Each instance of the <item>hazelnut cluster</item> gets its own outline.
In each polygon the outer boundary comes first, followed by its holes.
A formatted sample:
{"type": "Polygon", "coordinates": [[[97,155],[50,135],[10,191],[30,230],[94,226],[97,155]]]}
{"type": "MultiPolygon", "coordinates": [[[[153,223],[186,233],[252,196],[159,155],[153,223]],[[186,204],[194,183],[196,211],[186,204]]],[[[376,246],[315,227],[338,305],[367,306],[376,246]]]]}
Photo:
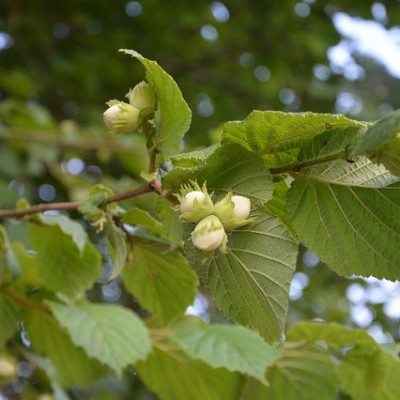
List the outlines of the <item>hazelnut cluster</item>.
{"type": "Polygon", "coordinates": [[[221,200],[214,204],[208,192],[205,183],[202,188],[196,183],[192,181],[192,186],[183,186],[182,193],[179,197],[180,201],[180,206],[179,208],[182,220],[197,224],[191,234],[191,239],[194,246],[201,250],[209,252],[216,250],[226,251],[227,237],[226,233],[254,221],[254,219],[249,217],[251,209],[251,201],[246,197],[229,193],[221,200]]]}

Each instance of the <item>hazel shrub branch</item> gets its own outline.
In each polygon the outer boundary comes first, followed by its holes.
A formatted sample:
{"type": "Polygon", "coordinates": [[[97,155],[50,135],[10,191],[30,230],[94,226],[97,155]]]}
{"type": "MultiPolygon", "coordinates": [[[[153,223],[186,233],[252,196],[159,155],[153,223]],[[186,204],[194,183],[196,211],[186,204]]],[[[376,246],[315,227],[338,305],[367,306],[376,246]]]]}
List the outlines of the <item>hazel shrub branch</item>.
{"type": "MultiPolygon", "coordinates": [[[[72,202],[44,203],[32,206],[25,209],[17,210],[0,210],[0,219],[10,218],[15,219],[22,219],[30,215],[41,213],[48,211],[72,211],[77,210],[83,202],[77,201],[72,202]]],[[[109,196],[105,201],[106,205],[112,203],[132,198],[151,192],[160,193],[160,185],[157,180],[153,180],[150,184],[142,187],[109,196]]]]}

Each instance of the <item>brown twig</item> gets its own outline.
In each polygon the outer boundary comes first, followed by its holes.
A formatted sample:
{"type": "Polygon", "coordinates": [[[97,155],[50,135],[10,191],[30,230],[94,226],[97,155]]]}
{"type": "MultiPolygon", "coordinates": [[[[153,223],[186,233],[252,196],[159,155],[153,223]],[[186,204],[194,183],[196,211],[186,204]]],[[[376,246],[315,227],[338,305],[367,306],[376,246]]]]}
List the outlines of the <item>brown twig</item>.
{"type": "MultiPolygon", "coordinates": [[[[35,205],[26,209],[20,210],[0,210],[0,219],[7,218],[12,218],[21,219],[29,215],[40,213],[47,211],[53,210],[60,211],[70,211],[77,210],[82,203],[79,201],[75,201],[73,202],[45,203],[35,205]]],[[[159,193],[159,185],[158,181],[153,181],[149,183],[151,184],[121,193],[109,196],[106,200],[107,204],[132,198],[147,193],[151,192],[155,192],[159,193]]]]}

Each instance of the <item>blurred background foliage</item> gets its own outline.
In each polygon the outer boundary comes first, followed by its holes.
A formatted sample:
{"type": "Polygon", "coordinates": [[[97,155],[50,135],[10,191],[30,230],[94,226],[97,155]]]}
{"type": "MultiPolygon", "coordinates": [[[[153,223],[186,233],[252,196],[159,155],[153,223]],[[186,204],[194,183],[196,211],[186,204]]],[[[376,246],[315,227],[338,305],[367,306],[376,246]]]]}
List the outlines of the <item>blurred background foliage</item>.
{"type": "MultiPolygon", "coordinates": [[[[122,48],[133,49],[156,61],[176,80],[193,113],[192,127],[183,145],[185,151],[209,145],[217,141],[224,121],[244,119],[253,109],[343,113],[354,119],[374,120],[400,106],[400,1],[381,2],[333,0],[275,1],[244,0],[183,2],[175,0],[113,1],[74,0],[40,1],[0,0],[0,208],[13,208],[18,198],[23,197],[32,203],[77,200],[84,199],[93,183],[103,183],[118,193],[140,185],[140,173],[147,165],[142,138],[132,135],[111,136],[105,129],[102,119],[106,101],[116,98],[122,100],[130,88],[143,79],[143,69],[139,63],[117,52],[122,48]]],[[[351,280],[339,277],[320,262],[315,255],[302,248],[292,286],[288,325],[300,320],[321,319],[367,329],[379,341],[399,340],[400,311],[399,284],[355,277],[351,280]]],[[[222,318],[204,296],[200,295],[189,311],[214,321],[222,318]]],[[[95,289],[104,302],[128,302],[117,281],[109,286],[95,289]]],[[[24,222],[5,221],[12,240],[24,241],[24,222]]],[[[148,195],[129,201],[153,212],[153,196],[148,195]]]]}

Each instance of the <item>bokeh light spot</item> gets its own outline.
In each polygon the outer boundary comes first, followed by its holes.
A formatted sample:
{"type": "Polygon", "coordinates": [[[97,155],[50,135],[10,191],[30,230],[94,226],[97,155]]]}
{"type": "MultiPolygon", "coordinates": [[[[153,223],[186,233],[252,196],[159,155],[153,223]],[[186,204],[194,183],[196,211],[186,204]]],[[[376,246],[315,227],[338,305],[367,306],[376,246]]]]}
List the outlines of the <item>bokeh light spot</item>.
{"type": "Polygon", "coordinates": [[[5,50],[9,48],[14,44],[14,40],[12,36],[7,33],[3,32],[0,32],[0,51],[5,50]]]}
{"type": "Polygon", "coordinates": [[[85,166],[84,162],[81,159],[77,158],[71,158],[66,164],[66,168],[67,172],[73,175],[79,175],[83,170],[85,166]]]}
{"type": "Polygon", "coordinates": [[[54,200],[56,196],[56,190],[53,185],[47,184],[43,184],[39,186],[38,191],[38,195],[40,199],[46,202],[50,202],[54,200]]]}
{"type": "Polygon", "coordinates": [[[200,30],[201,36],[206,40],[212,42],[216,41],[218,38],[218,33],[217,29],[213,26],[208,24],[204,25],[203,25],[200,30]]]}
{"type": "Polygon", "coordinates": [[[297,15],[302,18],[308,17],[310,14],[310,6],[307,4],[303,2],[300,2],[295,5],[294,10],[297,15]]]}
{"type": "Polygon", "coordinates": [[[218,1],[214,1],[211,5],[210,7],[213,15],[216,20],[220,22],[224,22],[228,21],[230,17],[230,13],[227,7],[222,2],[218,1]]]}
{"type": "Polygon", "coordinates": [[[53,36],[57,38],[57,39],[61,39],[67,37],[70,32],[70,26],[65,23],[56,23],[53,27],[53,36]]]}
{"type": "Polygon", "coordinates": [[[259,81],[263,81],[264,82],[269,80],[271,76],[271,73],[268,67],[260,65],[261,66],[257,66],[254,70],[254,75],[259,81]]]}
{"type": "Polygon", "coordinates": [[[131,1],[133,2],[128,2],[125,7],[125,12],[128,16],[132,17],[136,17],[142,14],[143,10],[141,3],[136,1],[131,1]]]}

